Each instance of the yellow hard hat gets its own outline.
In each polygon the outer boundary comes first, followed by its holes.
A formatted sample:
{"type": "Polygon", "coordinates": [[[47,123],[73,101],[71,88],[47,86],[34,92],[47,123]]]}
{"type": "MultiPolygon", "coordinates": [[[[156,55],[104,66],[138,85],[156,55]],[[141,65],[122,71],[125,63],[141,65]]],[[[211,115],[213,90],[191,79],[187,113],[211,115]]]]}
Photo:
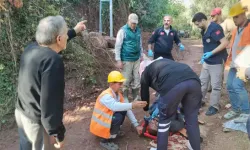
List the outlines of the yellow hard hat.
{"type": "Polygon", "coordinates": [[[118,71],[113,71],[109,73],[108,78],[108,83],[116,82],[120,82],[120,83],[125,81],[126,80],[122,74],[118,71]]]}
{"type": "Polygon", "coordinates": [[[235,4],[230,8],[229,15],[230,17],[234,17],[246,12],[246,11],[240,2],[239,2],[235,4]]]}

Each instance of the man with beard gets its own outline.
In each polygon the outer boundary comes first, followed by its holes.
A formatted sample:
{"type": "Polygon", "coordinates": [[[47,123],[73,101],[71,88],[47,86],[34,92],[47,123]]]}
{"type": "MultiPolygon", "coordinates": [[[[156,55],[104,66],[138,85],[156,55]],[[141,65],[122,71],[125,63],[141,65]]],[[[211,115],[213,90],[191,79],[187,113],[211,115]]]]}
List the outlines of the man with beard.
{"type": "Polygon", "coordinates": [[[221,96],[222,82],[223,81],[222,76],[223,78],[224,62],[225,62],[227,58],[227,54],[226,47],[228,44],[228,42],[225,37],[221,26],[213,22],[209,22],[207,19],[206,15],[200,12],[196,14],[195,14],[192,20],[192,21],[198,28],[202,29],[201,33],[202,35],[202,39],[204,48],[203,49],[204,53],[201,59],[201,62],[203,66],[202,69],[200,76],[201,83],[202,87],[202,91],[203,99],[204,101],[206,95],[209,81],[209,79],[211,79],[212,91],[210,95],[210,106],[207,111],[206,114],[208,117],[217,113],[220,107],[219,105],[219,101],[221,96]]]}

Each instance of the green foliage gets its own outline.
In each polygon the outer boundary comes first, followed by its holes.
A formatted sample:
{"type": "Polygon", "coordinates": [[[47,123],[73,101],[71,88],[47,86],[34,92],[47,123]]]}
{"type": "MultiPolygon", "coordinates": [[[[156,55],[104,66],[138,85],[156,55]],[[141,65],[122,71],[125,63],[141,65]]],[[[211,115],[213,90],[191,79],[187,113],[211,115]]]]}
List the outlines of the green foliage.
{"type": "Polygon", "coordinates": [[[182,1],[174,0],[158,0],[157,2],[153,1],[145,0],[133,0],[131,1],[130,2],[130,8],[131,12],[135,12],[136,13],[141,17],[140,26],[142,26],[144,30],[152,30],[157,27],[162,25],[162,20],[164,15],[171,15],[173,18],[175,23],[173,25],[175,28],[182,29],[184,25],[185,30],[191,29],[187,22],[185,16],[183,16],[183,11],[184,13],[186,9],[185,6],[180,2],[182,1]]]}
{"type": "MultiPolygon", "coordinates": [[[[18,9],[12,6],[8,6],[8,11],[0,11],[0,48],[1,46],[0,55],[0,127],[2,120],[6,120],[7,115],[12,113],[14,109],[15,102],[17,98],[17,81],[19,65],[19,59],[22,52],[27,45],[29,43],[33,40],[35,35],[36,27],[40,20],[45,17],[51,15],[63,15],[68,23],[69,27],[73,27],[76,23],[82,20],[82,19],[74,10],[72,6],[80,2],[80,0],[40,0],[23,0],[23,7],[18,9]]],[[[79,57],[85,58],[84,54],[77,54],[78,51],[73,51],[72,47],[76,47],[80,50],[84,52],[84,47],[77,45],[77,42],[74,46],[74,40],[69,45],[67,52],[70,52],[72,55],[72,60],[79,61],[77,65],[84,65],[88,66],[93,67],[93,61],[89,60],[88,64],[82,63],[79,57]]],[[[94,83],[94,79],[92,79],[94,83]]]]}
{"type": "Polygon", "coordinates": [[[0,24],[1,29],[0,36],[0,45],[1,49],[0,54],[0,111],[0,120],[4,120],[5,116],[13,112],[15,102],[17,98],[16,87],[17,89],[17,72],[19,67],[18,64],[20,55],[25,46],[34,39],[36,27],[40,19],[46,16],[51,15],[58,15],[60,11],[56,2],[49,2],[45,0],[23,0],[24,6],[19,9],[9,6],[8,11],[0,12],[0,20],[4,20],[0,24]]]}

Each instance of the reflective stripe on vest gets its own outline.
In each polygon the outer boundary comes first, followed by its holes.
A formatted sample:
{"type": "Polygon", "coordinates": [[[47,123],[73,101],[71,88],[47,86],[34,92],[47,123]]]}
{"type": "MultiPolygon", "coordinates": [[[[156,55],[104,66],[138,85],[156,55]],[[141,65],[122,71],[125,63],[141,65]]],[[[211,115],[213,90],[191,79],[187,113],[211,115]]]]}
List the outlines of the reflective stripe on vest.
{"type": "Polygon", "coordinates": [[[97,113],[108,119],[112,119],[112,116],[106,113],[101,110],[97,109],[99,108],[94,108],[94,111],[93,112],[97,113]]]}
{"type": "Polygon", "coordinates": [[[106,123],[102,121],[93,115],[92,118],[92,119],[98,123],[99,124],[107,128],[111,128],[111,124],[106,123]]]}

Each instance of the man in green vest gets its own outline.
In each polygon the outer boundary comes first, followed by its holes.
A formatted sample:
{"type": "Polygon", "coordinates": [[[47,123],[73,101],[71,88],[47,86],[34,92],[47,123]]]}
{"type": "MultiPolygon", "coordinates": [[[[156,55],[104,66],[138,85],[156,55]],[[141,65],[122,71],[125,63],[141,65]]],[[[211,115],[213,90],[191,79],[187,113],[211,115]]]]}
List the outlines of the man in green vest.
{"type": "Polygon", "coordinates": [[[123,71],[121,71],[126,80],[123,86],[123,93],[125,101],[128,101],[128,92],[131,84],[133,99],[134,100],[140,100],[139,94],[140,84],[139,68],[140,64],[140,58],[142,58],[142,53],[143,51],[141,37],[141,30],[137,27],[138,21],[138,16],[133,13],[129,15],[127,24],[122,27],[121,28],[118,32],[116,39],[115,50],[115,59],[117,62],[117,67],[123,71]]]}

